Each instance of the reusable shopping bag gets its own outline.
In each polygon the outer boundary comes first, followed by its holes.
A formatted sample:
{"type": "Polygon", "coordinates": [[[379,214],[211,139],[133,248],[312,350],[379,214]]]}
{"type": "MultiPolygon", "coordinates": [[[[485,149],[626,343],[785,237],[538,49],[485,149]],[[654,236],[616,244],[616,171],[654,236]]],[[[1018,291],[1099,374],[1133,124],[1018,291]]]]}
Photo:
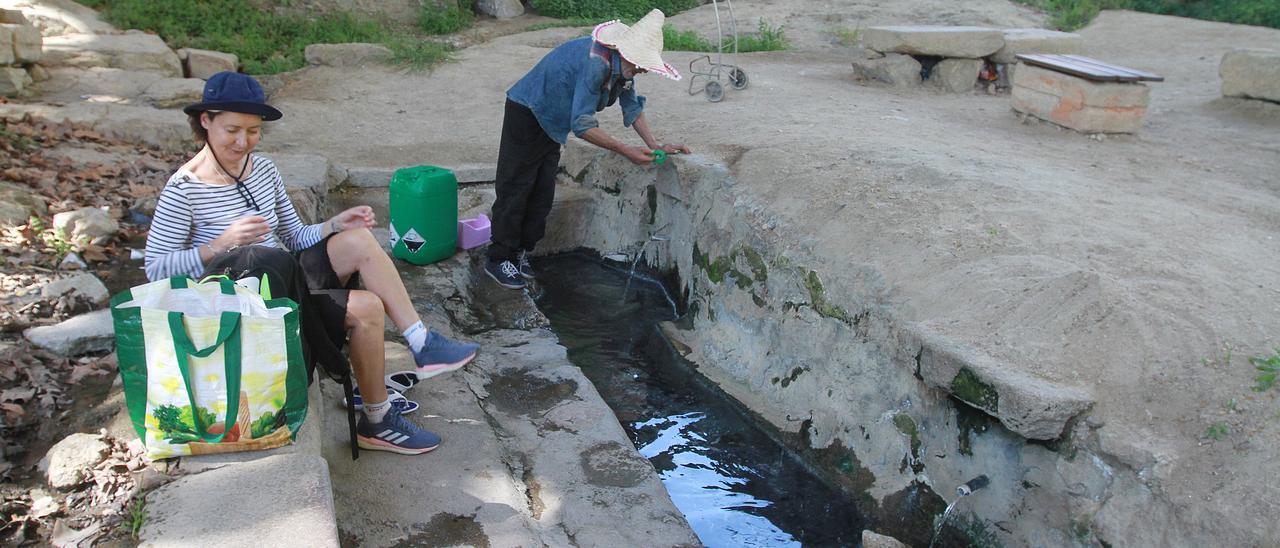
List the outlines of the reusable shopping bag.
{"type": "Polygon", "coordinates": [[[302,352],[297,304],[288,299],[267,299],[225,278],[197,282],[181,276],[133,287],[114,296],[111,301],[119,364],[130,419],[153,459],[274,448],[290,443],[305,419],[307,405],[307,374],[302,352]]]}

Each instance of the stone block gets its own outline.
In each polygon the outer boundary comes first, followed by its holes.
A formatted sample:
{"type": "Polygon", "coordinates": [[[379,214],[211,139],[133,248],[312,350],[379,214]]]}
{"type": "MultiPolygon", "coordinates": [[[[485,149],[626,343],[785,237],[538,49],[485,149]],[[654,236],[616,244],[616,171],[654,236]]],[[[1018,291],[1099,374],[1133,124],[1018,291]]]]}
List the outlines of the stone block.
{"type": "Polygon", "coordinates": [[[1094,401],[1091,395],[1081,389],[1048,381],[1013,368],[976,348],[957,341],[923,324],[911,324],[897,333],[898,342],[918,357],[918,374],[927,385],[947,391],[963,402],[996,418],[1009,430],[1028,439],[1048,440],[1060,437],[1070,420],[1093,405],[1094,401]]]}
{"type": "Polygon", "coordinates": [[[11,27],[13,52],[16,63],[23,64],[35,63],[42,58],[43,38],[40,32],[36,27],[28,25],[5,25],[11,27]]]}
{"type": "Polygon", "coordinates": [[[27,71],[19,67],[0,67],[0,96],[15,96],[19,94],[31,83],[30,76],[27,71]]]}
{"type": "Polygon", "coordinates": [[[1023,63],[1015,73],[1013,81],[1012,102],[1013,109],[1068,128],[1087,133],[1135,133],[1141,128],[1149,100],[1149,87],[1139,83],[1096,82],[1023,63]]]}
{"type": "Polygon", "coordinates": [[[0,65],[9,65],[15,62],[14,50],[11,46],[13,42],[13,32],[12,27],[15,25],[5,24],[0,24],[0,65]]]}
{"type": "Polygon", "coordinates": [[[94,67],[104,67],[153,72],[164,76],[180,78],[183,73],[181,62],[178,57],[158,36],[142,33],[127,33],[118,35],[94,34],[72,34],[48,37],[45,41],[45,62],[49,65],[63,65],[83,68],[94,67]]]}
{"type": "Polygon", "coordinates": [[[521,0],[478,0],[475,7],[477,11],[500,19],[516,17],[524,14],[525,10],[521,0]]]}
{"type": "Polygon", "coordinates": [[[6,24],[29,25],[30,23],[20,10],[8,9],[0,8],[0,24],[6,24]]]}
{"type": "Polygon", "coordinates": [[[106,210],[94,207],[84,207],[79,209],[55,214],[53,218],[53,227],[69,241],[81,244],[104,238],[110,238],[120,231],[119,223],[106,210]]]}
{"type": "Polygon", "coordinates": [[[908,87],[920,84],[921,80],[921,64],[908,54],[891,53],[879,58],[855,60],[852,65],[856,75],[862,79],[878,81],[899,87],[908,87]]]}
{"type": "Polygon", "coordinates": [[[44,66],[37,64],[33,64],[27,68],[29,74],[35,82],[43,82],[48,80],[52,77],[50,73],[44,66]]]}
{"type": "Polygon", "coordinates": [[[963,93],[972,91],[976,83],[984,63],[982,59],[947,58],[935,65],[929,78],[946,91],[953,93],[963,93]]]}
{"type": "Polygon", "coordinates": [[[1000,30],[980,27],[943,26],[878,26],[868,28],[863,35],[863,46],[879,52],[964,58],[980,58],[990,55],[1000,49],[1004,44],[1003,34],[1000,30]]]}
{"type": "Polygon", "coordinates": [[[148,86],[141,97],[157,108],[176,108],[199,102],[202,97],[204,81],[197,78],[163,78],[148,86]]]}
{"type": "Polygon", "coordinates": [[[270,157],[284,181],[286,192],[303,221],[309,223],[319,222],[324,214],[323,205],[331,183],[329,163],[326,157],[317,155],[273,153],[270,157]]]}
{"type": "Polygon", "coordinates": [[[1225,54],[1220,65],[1220,75],[1222,79],[1222,95],[1230,97],[1241,97],[1280,102],[1280,51],[1260,49],[1237,49],[1225,54]]]}
{"type": "Polygon", "coordinates": [[[895,538],[889,536],[877,534],[869,530],[862,531],[862,544],[863,548],[906,548],[908,546],[895,538]]]}
{"type": "Polygon", "coordinates": [[[44,200],[29,187],[8,182],[0,181],[0,226],[18,226],[26,224],[32,215],[42,216],[47,214],[47,205],[44,200]]]}
{"type": "Polygon", "coordinates": [[[159,548],[211,544],[221,546],[338,547],[339,543],[329,470],[325,460],[317,455],[281,454],[183,476],[147,495],[150,515],[140,533],[141,545],[159,548]],[[251,491],[252,504],[245,500],[247,490],[251,491]],[[240,499],[245,503],[227,504],[240,499]]]}
{"type": "Polygon", "coordinates": [[[207,50],[186,48],[176,51],[184,64],[185,74],[190,78],[196,78],[204,80],[219,72],[228,71],[236,71],[239,65],[238,57],[233,54],[207,50]]]}
{"type": "Polygon", "coordinates": [[[37,465],[37,469],[41,472],[50,486],[59,489],[72,489],[92,477],[85,472],[89,472],[109,454],[111,448],[98,434],[77,433],[65,438],[54,445],[37,465]]]}
{"type": "Polygon", "coordinates": [[[95,304],[101,306],[108,302],[110,295],[107,287],[94,274],[83,273],[53,281],[41,288],[41,298],[54,299],[68,293],[89,299],[95,304]]]}
{"type": "Polygon", "coordinates": [[[75,356],[88,353],[114,349],[114,328],[110,310],[103,309],[70,318],[56,325],[33,327],[24,331],[24,336],[35,345],[62,356],[75,356]]]}
{"type": "Polygon", "coordinates": [[[993,62],[1007,64],[1017,63],[1016,54],[1077,54],[1083,49],[1083,37],[1078,34],[1032,28],[1026,29],[1007,29],[1003,30],[1004,45],[990,57],[993,62]]]}
{"type": "Polygon", "coordinates": [[[304,56],[308,64],[313,65],[340,67],[355,67],[373,63],[385,62],[391,58],[392,52],[386,47],[379,44],[363,43],[348,43],[344,44],[316,44],[308,45],[304,51],[304,56]]]}

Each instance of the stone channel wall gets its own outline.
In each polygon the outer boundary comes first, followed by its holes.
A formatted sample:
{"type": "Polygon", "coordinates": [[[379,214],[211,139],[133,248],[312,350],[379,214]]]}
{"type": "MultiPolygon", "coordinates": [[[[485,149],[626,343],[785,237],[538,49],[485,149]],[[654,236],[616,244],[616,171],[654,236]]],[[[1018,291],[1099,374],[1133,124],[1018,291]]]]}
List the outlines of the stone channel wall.
{"type": "Polygon", "coordinates": [[[833,481],[867,495],[866,507],[881,531],[911,542],[927,542],[929,533],[901,518],[906,511],[938,512],[955,497],[955,486],[984,473],[992,484],[958,507],[958,523],[978,541],[996,539],[1009,546],[1124,545],[1211,545],[1219,527],[1212,516],[1189,511],[1165,499],[1154,480],[1168,472],[1158,451],[1106,451],[1119,445],[1098,438],[1089,416],[1090,396],[1034,379],[1009,376],[994,360],[916,324],[898,321],[886,281],[871,267],[816,255],[804,241],[788,237],[788,226],[740,188],[725,167],[685,156],[663,166],[640,168],[584,145],[570,144],[562,158],[563,180],[573,197],[559,201],[546,248],[588,247],[606,254],[623,252],[634,258],[651,235],[661,237],[644,247],[645,263],[678,276],[689,310],[686,320],[666,330],[704,375],[807,449],[814,464],[833,481]]]}

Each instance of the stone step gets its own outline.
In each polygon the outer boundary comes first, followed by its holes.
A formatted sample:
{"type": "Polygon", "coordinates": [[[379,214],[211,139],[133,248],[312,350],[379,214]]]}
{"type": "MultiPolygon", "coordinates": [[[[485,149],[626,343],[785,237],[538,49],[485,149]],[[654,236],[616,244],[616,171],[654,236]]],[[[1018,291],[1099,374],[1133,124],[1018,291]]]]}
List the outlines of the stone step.
{"type": "MultiPolygon", "coordinates": [[[[355,187],[388,187],[395,171],[402,168],[411,166],[385,167],[347,166],[335,165],[335,169],[346,175],[342,179],[343,184],[355,187]]],[[[453,171],[459,183],[468,183],[491,182],[496,178],[496,164],[458,164],[437,166],[453,171]]]]}
{"type": "Polygon", "coordinates": [[[183,69],[178,55],[167,46],[160,37],[138,31],[131,31],[123,34],[70,34],[45,38],[42,63],[49,66],[104,67],[153,72],[168,77],[183,78],[183,69]]]}
{"type": "Polygon", "coordinates": [[[191,145],[191,132],[185,115],[179,112],[145,106],[81,102],[63,107],[39,104],[0,104],[0,118],[19,117],[29,114],[37,118],[58,122],[67,121],[86,126],[100,133],[130,141],[138,142],[166,150],[177,151],[189,150],[191,145]]]}

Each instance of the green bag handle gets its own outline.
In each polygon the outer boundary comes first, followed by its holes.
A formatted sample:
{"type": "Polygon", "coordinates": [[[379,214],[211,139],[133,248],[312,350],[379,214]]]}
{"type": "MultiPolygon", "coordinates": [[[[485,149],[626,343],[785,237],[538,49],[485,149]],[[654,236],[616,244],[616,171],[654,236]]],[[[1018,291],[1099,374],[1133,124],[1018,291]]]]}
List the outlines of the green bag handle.
{"type": "Polygon", "coordinates": [[[199,281],[196,281],[186,277],[174,277],[170,278],[170,289],[184,289],[190,287],[191,281],[197,284],[208,283],[215,279],[218,281],[222,293],[228,295],[236,295],[235,283],[228,277],[224,275],[216,275],[206,277],[199,281]]]}
{"type": "MultiPolygon", "coordinates": [[[[184,382],[192,412],[192,419],[197,432],[204,441],[210,443],[219,443],[231,429],[231,425],[236,422],[239,409],[241,366],[241,342],[238,331],[241,315],[235,312],[221,312],[218,336],[213,344],[201,350],[196,350],[183,323],[183,315],[179,312],[168,312],[168,321],[175,348],[180,372],[184,382]],[[227,409],[223,432],[217,435],[212,435],[207,432],[208,425],[202,425],[191,381],[189,356],[207,357],[225,343],[226,347],[224,353],[224,364],[227,393],[227,409]]],[[[234,294],[234,286],[230,289],[234,294]]]]}

